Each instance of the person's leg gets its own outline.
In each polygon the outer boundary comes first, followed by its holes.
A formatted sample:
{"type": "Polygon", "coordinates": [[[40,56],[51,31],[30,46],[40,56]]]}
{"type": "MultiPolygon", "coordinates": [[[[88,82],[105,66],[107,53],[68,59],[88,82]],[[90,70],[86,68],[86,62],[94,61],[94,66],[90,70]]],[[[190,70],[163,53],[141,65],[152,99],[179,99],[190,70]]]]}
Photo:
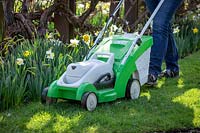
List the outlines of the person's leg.
{"type": "Polygon", "coordinates": [[[151,51],[150,63],[149,74],[152,74],[156,76],[157,77],[161,72],[161,68],[162,62],[165,56],[169,39],[169,35],[170,33],[169,28],[172,17],[178,7],[182,1],[183,0],[165,0],[163,4],[158,12],[155,17],[153,23],[153,45],[151,51]]]}
{"type": "Polygon", "coordinates": [[[159,0],[145,0],[145,2],[151,14],[152,12],[153,14],[153,12],[157,6],[159,2],[159,0]]]}
{"type": "Polygon", "coordinates": [[[178,59],[178,51],[176,45],[176,44],[173,33],[171,26],[170,24],[169,28],[169,32],[168,43],[167,50],[165,58],[166,66],[166,71],[162,74],[166,74],[164,76],[172,77],[174,76],[178,76],[179,72],[178,59]]]}

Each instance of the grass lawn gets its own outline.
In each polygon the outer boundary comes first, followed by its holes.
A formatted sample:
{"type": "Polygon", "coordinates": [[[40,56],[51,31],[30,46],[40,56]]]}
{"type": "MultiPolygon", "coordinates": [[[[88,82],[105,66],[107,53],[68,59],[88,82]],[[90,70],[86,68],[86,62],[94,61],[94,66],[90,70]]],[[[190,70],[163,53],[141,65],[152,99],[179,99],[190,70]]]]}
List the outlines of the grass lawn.
{"type": "Polygon", "coordinates": [[[138,132],[143,132],[166,131],[177,129],[200,128],[200,51],[179,61],[181,72],[180,78],[174,79],[160,79],[157,87],[153,88],[142,87],[141,97],[138,100],[132,101],[124,99],[120,99],[114,102],[109,103],[99,104],[94,112],[89,112],[81,108],[79,104],[71,101],[59,102],[58,104],[51,106],[43,106],[40,102],[35,102],[11,109],[4,112],[0,113],[0,133],[9,132],[138,132]]]}

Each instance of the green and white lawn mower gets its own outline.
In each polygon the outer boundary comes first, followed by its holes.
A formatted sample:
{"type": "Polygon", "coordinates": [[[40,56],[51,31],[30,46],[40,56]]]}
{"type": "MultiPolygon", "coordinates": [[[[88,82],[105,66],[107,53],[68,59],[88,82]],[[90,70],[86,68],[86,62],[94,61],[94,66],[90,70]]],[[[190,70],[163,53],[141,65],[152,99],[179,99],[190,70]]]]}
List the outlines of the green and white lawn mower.
{"type": "Polygon", "coordinates": [[[93,111],[96,107],[98,103],[108,102],[113,101],[119,98],[137,99],[140,94],[140,90],[141,86],[147,82],[148,78],[149,63],[150,57],[150,52],[153,41],[151,36],[145,36],[143,35],[146,30],[163,3],[165,0],[161,0],[159,4],[147,22],[139,35],[135,35],[130,33],[126,33],[122,35],[116,35],[102,39],[113,18],[116,14],[122,4],[125,0],[121,0],[110,18],[107,23],[101,31],[95,41],[93,46],[85,58],[83,62],[72,63],[68,65],[67,69],[64,73],[59,79],[55,81],[48,87],[43,90],[42,95],[41,102],[46,104],[50,104],[55,102],[59,99],[67,99],[79,101],[81,102],[82,107],[86,108],[89,111],[93,111]]]}

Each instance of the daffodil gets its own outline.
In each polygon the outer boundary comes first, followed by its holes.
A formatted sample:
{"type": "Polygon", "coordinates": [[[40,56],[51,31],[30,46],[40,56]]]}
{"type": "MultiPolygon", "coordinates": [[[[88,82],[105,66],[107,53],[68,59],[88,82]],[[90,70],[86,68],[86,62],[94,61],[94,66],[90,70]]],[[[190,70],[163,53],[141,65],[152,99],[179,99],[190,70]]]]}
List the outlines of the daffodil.
{"type": "Polygon", "coordinates": [[[27,57],[31,55],[31,52],[29,51],[25,51],[23,54],[24,57],[27,57]]]}
{"type": "Polygon", "coordinates": [[[187,10],[189,5],[188,1],[187,3],[186,1],[184,4],[184,9],[187,10]]]}
{"type": "Polygon", "coordinates": [[[111,31],[114,32],[115,32],[119,29],[116,25],[112,24],[111,27],[111,31]]]}
{"type": "Polygon", "coordinates": [[[84,35],[83,36],[83,40],[87,43],[89,44],[90,42],[90,35],[86,34],[84,35]]]}
{"type": "Polygon", "coordinates": [[[123,28],[121,27],[119,28],[118,29],[118,33],[124,33],[123,28]]]}
{"type": "Polygon", "coordinates": [[[184,3],[186,7],[187,6],[190,4],[187,2],[184,3]]]}
{"type": "Polygon", "coordinates": [[[95,34],[95,36],[98,36],[99,32],[100,31],[96,31],[95,34]]]}
{"type": "Polygon", "coordinates": [[[86,9],[88,9],[90,7],[90,3],[87,2],[86,5],[86,9]]]}
{"type": "Polygon", "coordinates": [[[102,8],[102,3],[100,1],[98,5],[97,3],[96,9],[98,10],[101,10],[102,8]]]}
{"type": "Polygon", "coordinates": [[[106,3],[104,3],[102,8],[105,10],[109,10],[110,8],[110,3],[108,2],[106,3]]]}
{"type": "Polygon", "coordinates": [[[180,31],[179,27],[175,27],[177,28],[174,28],[173,33],[175,34],[180,32],[180,31]]]}
{"type": "Polygon", "coordinates": [[[16,60],[16,64],[22,66],[20,65],[24,65],[24,60],[21,58],[17,58],[16,60]]]}
{"type": "Polygon", "coordinates": [[[45,5],[49,2],[46,0],[40,2],[43,4],[41,5],[45,5]]]}
{"type": "Polygon", "coordinates": [[[45,36],[47,39],[51,39],[55,37],[54,36],[52,33],[48,33],[48,31],[45,36]]]}
{"type": "Polygon", "coordinates": [[[80,3],[77,5],[78,9],[80,8],[84,8],[85,6],[86,5],[80,3]]]}
{"type": "Polygon", "coordinates": [[[198,28],[195,27],[193,30],[193,33],[196,34],[199,32],[198,28]]]}
{"type": "Polygon", "coordinates": [[[53,59],[55,55],[52,51],[52,49],[48,49],[50,50],[46,51],[46,58],[51,59],[53,59]]]}
{"type": "Polygon", "coordinates": [[[62,45],[62,43],[59,39],[55,40],[56,39],[50,39],[50,42],[53,43],[54,46],[58,46],[62,45]]]}
{"type": "Polygon", "coordinates": [[[106,10],[102,10],[102,14],[105,15],[107,15],[109,12],[106,10]]]}
{"type": "Polygon", "coordinates": [[[68,46],[73,47],[77,47],[79,43],[79,40],[75,39],[70,39],[70,45],[68,46]]]}
{"type": "Polygon", "coordinates": [[[195,22],[196,20],[197,22],[198,16],[193,15],[192,18],[195,22]]]}

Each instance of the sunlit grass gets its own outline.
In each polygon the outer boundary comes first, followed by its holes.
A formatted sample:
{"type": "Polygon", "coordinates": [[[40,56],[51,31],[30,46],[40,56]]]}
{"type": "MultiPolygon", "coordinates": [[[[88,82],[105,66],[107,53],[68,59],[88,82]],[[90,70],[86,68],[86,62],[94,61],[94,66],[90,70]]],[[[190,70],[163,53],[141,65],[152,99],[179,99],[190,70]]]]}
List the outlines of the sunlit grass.
{"type": "Polygon", "coordinates": [[[48,121],[49,123],[52,118],[51,114],[50,114],[46,112],[40,112],[42,113],[38,113],[33,116],[27,124],[27,126],[26,124],[27,129],[34,130],[40,130],[46,126],[48,125],[48,121]]]}
{"type": "Polygon", "coordinates": [[[149,101],[151,99],[151,95],[149,91],[145,92],[142,92],[140,95],[140,97],[146,97],[149,101]]]}
{"type": "Polygon", "coordinates": [[[194,116],[193,123],[196,127],[200,127],[200,105],[196,107],[194,107],[194,116]]]}
{"type": "Polygon", "coordinates": [[[173,102],[177,102],[182,104],[186,106],[186,107],[190,107],[191,108],[195,106],[200,106],[200,89],[198,88],[192,88],[190,89],[183,94],[179,96],[174,98],[173,101],[173,102]]]}
{"type": "Polygon", "coordinates": [[[193,88],[187,91],[183,94],[179,96],[174,98],[173,101],[173,102],[177,102],[177,103],[185,105],[185,106],[190,108],[193,109],[194,113],[193,124],[196,126],[200,126],[200,89],[198,88],[193,88]]]}
{"type": "Polygon", "coordinates": [[[56,132],[62,132],[70,130],[72,128],[73,128],[74,125],[78,124],[80,119],[81,119],[81,115],[79,115],[71,117],[66,117],[59,115],[57,115],[56,118],[56,120],[54,124],[53,125],[53,130],[56,132]]]}
{"type": "Polygon", "coordinates": [[[90,133],[94,133],[98,131],[98,126],[91,126],[87,128],[86,131],[90,133]]]}
{"type": "Polygon", "coordinates": [[[183,78],[179,78],[178,81],[177,87],[180,88],[180,89],[184,87],[184,79],[183,78]]]}
{"type": "Polygon", "coordinates": [[[163,78],[159,80],[157,86],[159,88],[161,88],[165,83],[166,78],[163,78]]]}

